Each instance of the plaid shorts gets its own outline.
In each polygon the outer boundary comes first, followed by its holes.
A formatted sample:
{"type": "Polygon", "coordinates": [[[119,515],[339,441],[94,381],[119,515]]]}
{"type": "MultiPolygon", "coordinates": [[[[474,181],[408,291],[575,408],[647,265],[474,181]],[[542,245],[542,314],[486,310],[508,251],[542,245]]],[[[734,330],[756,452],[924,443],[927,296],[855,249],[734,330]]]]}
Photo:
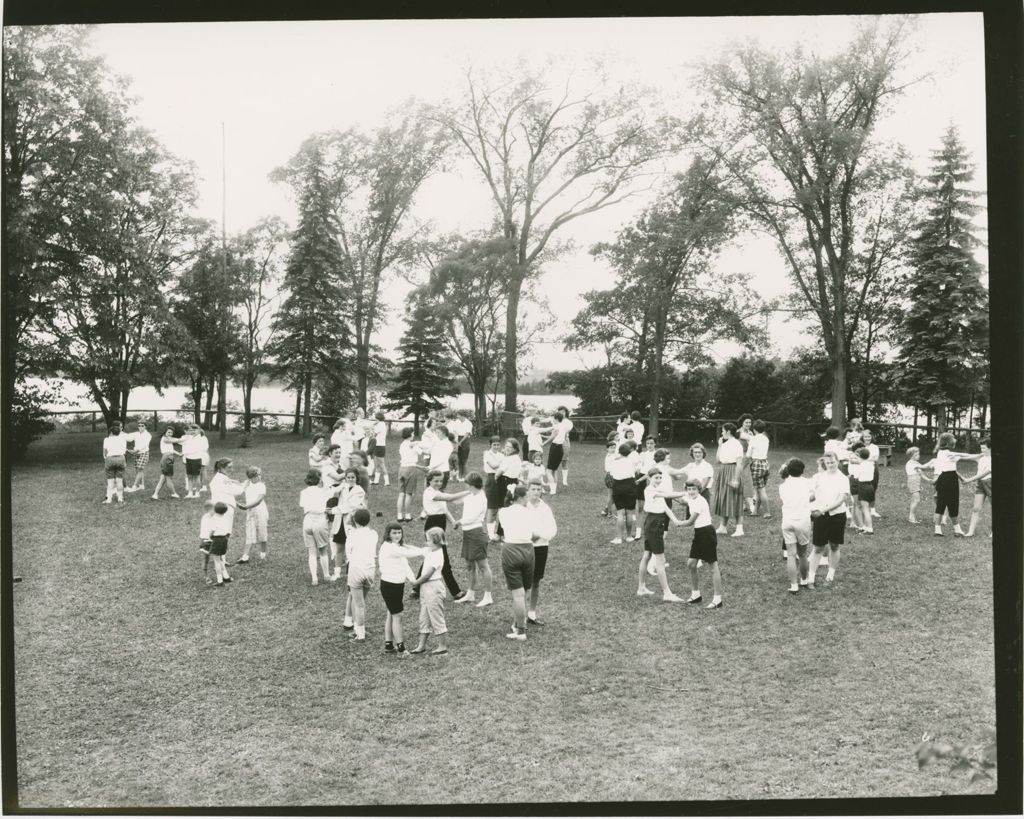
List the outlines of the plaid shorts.
{"type": "Polygon", "coordinates": [[[136,469],[143,468],[149,463],[150,455],[149,449],[145,450],[139,450],[134,452],[134,464],[136,469]]]}
{"type": "Polygon", "coordinates": [[[750,472],[754,489],[760,489],[766,487],[768,481],[769,471],[769,465],[767,460],[756,459],[751,461],[750,466],[750,472]]]}

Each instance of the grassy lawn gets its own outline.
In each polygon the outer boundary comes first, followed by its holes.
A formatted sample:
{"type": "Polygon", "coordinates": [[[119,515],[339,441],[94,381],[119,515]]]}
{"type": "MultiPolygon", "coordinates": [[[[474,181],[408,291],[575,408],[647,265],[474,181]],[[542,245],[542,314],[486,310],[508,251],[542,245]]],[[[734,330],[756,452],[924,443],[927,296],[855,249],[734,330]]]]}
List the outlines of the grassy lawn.
{"type": "MultiPolygon", "coordinates": [[[[981,742],[984,729],[995,724],[989,508],[974,540],[933,537],[929,524],[908,524],[901,455],[882,471],[875,536],[847,541],[835,586],[790,597],[780,553],[778,521],[747,520],[747,537],[719,542],[726,606],[716,612],[635,596],[638,546],[610,546],[611,525],[596,514],[603,503],[603,446],[574,445],[570,489],[551,500],[558,524],[541,599],[546,628],[532,629],[525,644],[502,638],[511,620],[510,596],[499,581],[492,608],[448,604],[451,655],[400,660],[382,653],[384,606],[376,589],[368,599],[366,644],[352,646],[341,628],[344,584],[309,586],[298,505],[308,442],[269,432],[246,450],[212,436],[212,454],[263,466],[269,492],[272,555],[265,565],[238,566],[232,586],[219,591],[202,583],[197,542],[199,501],[150,501],[146,492],[128,496],[124,506],[104,506],[100,434],[53,435],[31,447],[29,461],[12,475],[14,572],[25,579],[14,587],[19,798],[22,807],[437,804],[494,802],[745,799],[911,796],[992,792],[993,782],[972,784],[940,763],[919,771],[912,751],[926,731],[958,742],[981,742]]],[[[672,530],[667,548],[673,591],[684,597],[690,530],[672,530]]],[[[394,514],[395,486],[370,490],[377,530],[394,514]]],[[[777,505],[776,467],[793,452],[773,452],[770,496],[777,505]]],[[[238,519],[228,557],[237,558],[245,530],[238,519]]],[[[457,534],[452,549],[460,582],[466,578],[457,534]]],[[[919,515],[927,521],[932,489],[925,484],[919,515]]],[[[414,633],[418,607],[410,603],[403,620],[414,633]]],[[[397,441],[389,441],[389,461],[396,476],[397,441]]],[[[491,547],[491,565],[500,580],[499,548],[491,547]]],[[[420,542],[417,522],[406,525],[411,542],[420,542]]],[[[478,465],[483,444],[475,440],[471,464],[478,465]]],[[[710,576],[703,575],[705,601],[710,600],[710,576]]],[[[155,484],[155,458],[146,482],[155,484]]]]}

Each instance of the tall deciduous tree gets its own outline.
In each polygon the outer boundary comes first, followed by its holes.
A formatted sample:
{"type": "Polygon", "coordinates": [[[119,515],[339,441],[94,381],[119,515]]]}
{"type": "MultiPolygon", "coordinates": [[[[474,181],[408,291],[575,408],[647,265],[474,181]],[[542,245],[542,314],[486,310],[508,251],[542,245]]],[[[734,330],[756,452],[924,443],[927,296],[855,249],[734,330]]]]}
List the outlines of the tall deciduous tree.
{"type": "Polygon", "coordinates": [[[592,291],[584,295],[587,305],[574,320],[574,330],[567,340],[572,347],[603,344],[618,348],[620,360],[638,364],[643,377],[637,384],[643,391],[642,402],[649,408],[651,432],[656,435],[667,365],[673,362],[693,366],[707,362],[707,348],[715,342],[728,339],[745,342],[760,334],[750,319],[763,311],[763,305],[749,292],[739,276],[721,274],[712,267],[719,250],[732,234],[734,205],[722,196],[716,163],[697,159],[651,207],[632,225],[621,231],[615,243],[598,245],[593,252],[606,258],[618,273],[615,287],[606,291],[592,291]]]}
{"type": "Polygon", "coordinates": [[[297,392],[294,433],[302,432],[308,435],[312,429],[311,406],[314,380],[347,383],[352,348],[348,317],[350,313],[350,298],[338,285],[339,271],[343,263],[336,240],[336,226],[333,209],[332,182],[318,141],[314,138],[307,141],[300,153],[302,164],[293,185],[297,192],[299,219],[291,238],[289,254],[283,279],[283,301],[273,323],[274,340],[271,349],[275,363],[273,371],[297,392]]]}
{"type": "Polygon", "coordinates": [[[840,425],[845,419],[851,340],[857,330],[866,298],[880,273],[898,251],[908,226],[911,180],[905,156],[899,150],[885,150],[871,141],[876,124],[903,89],[898,77],[904,60],[909,24],[906,18],[889,21],[875,20],[864,24],[849,46],[833,56],[808,55],[800,47],[785,55],[768,52],[755,45],[741,46],[706,66],[705,80],[715,107],[707,113],[703,140],[727,167],[738,203],[758,225],[775,238],[798,289],[800,299],[816,320],[833,367],[832,422],[840,425]]]}
{"type": "Polygon", "coordinates": [[[445,138],[437,126],[411,110],[368,136],[355,130],[319,134],[308,140],[288,165],[274,173],[275,180],[301,183],[307,153],[315,147],[324,162],[325,190],[332,209],[332,239],[337,242],[341,263],[337,270],[337,283],[347,294],[351,308],[350,320],[355,349],[356,396],[360,406],[366,406],[369,377],[378,374],[382,360],[373,338],[385,313],[382,292],[399,269],[413,261],[422,236],[419,226],[414,223],[411,210],[420,186],[438,166],[445,151],[445,138]]]}
{"type": "Polygon", "coordinates": [[[272,344],[274,328],[272,322],[275,311],[280,302],[279,289],[281,282],[281,258],[286,249],[287,232],[282,221],[275,217],[265,219],[238,237],[234,243],[234,266],[240,291],[239,317],[241,342],[237,378],[243,390],[243,430],[248,433],[251,429],[252,393],[258,378],[265,370],[268,347],[272,344]]]}
{"type": "Polygon", "coordinates": [[[385,394],[384,409],[400,410],[413,415],[415,433],[419,434],[419,419],[433,410],[441,409],[444,405],[439,399],[446,396],[454,396],[458,393],[454,380],[454,371],[447,353],[440,341],[442,327],[429,302],[414,292],[409,301],[410,309],[406,317],[406,328],[399,345],[399,358],[392,389],[385,394]]]}
{"type": "Polygon", "coordinates": [[[428,300],[442,329],[441,340],[446,352],[459,366],[474,394],[474,405],[478,429],[487,414],[486,400],[488,387],[503,370],[504,344],[504,322],[507,294],[506,288],[512,249],[507,239],[475,240],[464,243],[434,266],[420,298],[428,300]]]}
{"type": "Polygon", "coordinates": [[[512,410],[517,406],[518,348],[518,314],[525,281],[539,272],[544,253],[552,248],[552,237],[569,222],[622,201],[633,191],[635,181],[649,169],[653,160],[674,152],[673,129],[667,119],[651,116],[652,102],[640,89],[612,82],[599,70],[587,88],[573,77],[561,84],[555,78],[554,65],[541,72],[521,65],[512,73],[520,79],[509,82],[509,71],[493,77],[467,72],[464,100],[436,110],[435,117],[468,156],[485,181],[499,216],[501,233],[515,249],[509,269],[505,329],[505,409],[512,410]]]}
{"type": "Polygon", "coordinates": [[[967,406],[986,379],[988,355],[988,295],[981,278],[983,268],[974,255],[979,243],[972,231],[971,217],[978,212],[977,193],[969,188],[974,174],[973,165],[955,127],[950,127],[943,137],[941,148],[934,152],[933,166],[921,195],[928,211],[917,226],[910,255],[915,274],[910,281],[899,362],[904,393],[908,402],[934,413],[940,432],[945,428],[947,408],[953,405],[967,406]]]}

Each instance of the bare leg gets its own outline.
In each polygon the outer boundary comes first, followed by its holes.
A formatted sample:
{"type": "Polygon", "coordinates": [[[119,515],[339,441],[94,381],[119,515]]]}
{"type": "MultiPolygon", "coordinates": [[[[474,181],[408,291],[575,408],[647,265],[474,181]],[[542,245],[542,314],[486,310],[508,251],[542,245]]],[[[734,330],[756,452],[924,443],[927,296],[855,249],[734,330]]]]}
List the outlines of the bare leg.
{"type": "Polygon", "coordinates": [[[525,597],[526,591],[523,587],[512,591],[514,621],[517,629],[525,629],[526,625],[526,610],[525,597]]]}
{"type": "Polygon", "coordinates": [[[912,492],[911,495],[910,505],[908,519],[910,523],[917,523],[916,511],[920,501],[920,491],[916,492],[912,492]]]}

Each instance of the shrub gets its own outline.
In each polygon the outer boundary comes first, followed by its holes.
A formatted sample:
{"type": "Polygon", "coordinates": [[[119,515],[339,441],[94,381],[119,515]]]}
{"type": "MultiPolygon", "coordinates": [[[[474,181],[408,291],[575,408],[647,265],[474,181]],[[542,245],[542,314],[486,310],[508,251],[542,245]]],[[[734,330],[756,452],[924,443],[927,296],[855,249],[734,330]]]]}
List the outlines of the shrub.
{"type": "Polygon", "coordinates": [[[14,384],[13,399],[10,411],[10,434],[9,441],[13,460],[18,460],[24,457],[31,442],[54,430],[54,424],[49,418],[44,405],[59,400],[59,391],[48,385],[44,387],[18,382],[14,384]]]}

